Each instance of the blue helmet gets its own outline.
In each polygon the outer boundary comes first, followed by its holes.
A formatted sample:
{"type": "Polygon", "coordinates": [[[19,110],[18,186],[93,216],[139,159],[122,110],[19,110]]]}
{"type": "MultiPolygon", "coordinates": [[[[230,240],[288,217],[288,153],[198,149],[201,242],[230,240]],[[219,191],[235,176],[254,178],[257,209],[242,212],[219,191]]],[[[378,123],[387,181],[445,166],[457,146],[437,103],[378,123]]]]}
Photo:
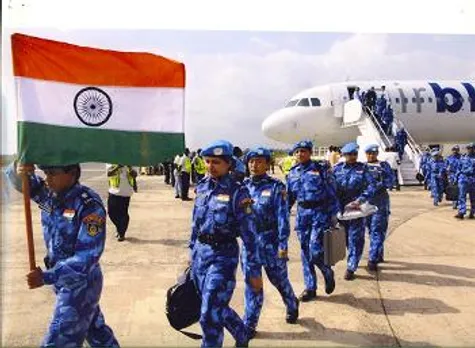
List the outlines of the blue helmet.
{"type": "Polygon", "coordinates": [[[307,140],[302,140],[293,145],[292,149],[291,150],[292,155],[296,150],[300,148],[304,148],[310,150],[310,152],[313,148],[313,144],[311,141],[307,140]]]}
{"type": "Polygon", "coordinates": [[[233,145],[229,142],[225,140],[218,140],[211,143],[202,149],[201,154],[201,156],[206,157],[218,157],[231,158],[233,155],[233,145]]]}
{"type": "Polygon", "coordinates": [[[270,161],[271,155],[271,153],[269,149],[262,147],[258,147],[251,149],[247,154],[245,158],[245,160],[246,163],[252,158],[258,157],[262,157],[266,158],[267,161],[270,161]]]}
{"type": "Polygon", "coordinates": [[[379,146],[376,144],[370,144],[365,147],[365,152],[368,153],[378,153],[379,151],[379,146]]]}
{"type": "Polygon", "coordinates": [[[344,156],[344,154],[357,153],[359,149],[359,148],[358,144],[354,142],[350,142],[350,143],[345,144],[341,150],[341,152],[344,156]]]}

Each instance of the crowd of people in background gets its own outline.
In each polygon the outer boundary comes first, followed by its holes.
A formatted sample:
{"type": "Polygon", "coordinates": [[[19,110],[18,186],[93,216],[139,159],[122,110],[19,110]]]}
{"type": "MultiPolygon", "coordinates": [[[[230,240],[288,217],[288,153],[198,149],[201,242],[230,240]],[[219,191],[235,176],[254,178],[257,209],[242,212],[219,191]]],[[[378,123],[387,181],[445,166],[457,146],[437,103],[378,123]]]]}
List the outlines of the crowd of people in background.
{"type": "Polygon", "coordinates": [[[420,160],[419,168],[423,183],[426,190],[430,190],[434,206],[438,206],[442,201],[444,193],[453,201],[453,209],[459,210],[454,218],[463,220],[467,212],[467,195],[471,205],[468,217],[470,219],[475,219],[475,143],[471,143],[466,146],[466,154],[461,154],[459,145],[455,145],[452,149],[452,153],[444,160],[440,148],[426,148],[423,153],[420,160]]]}

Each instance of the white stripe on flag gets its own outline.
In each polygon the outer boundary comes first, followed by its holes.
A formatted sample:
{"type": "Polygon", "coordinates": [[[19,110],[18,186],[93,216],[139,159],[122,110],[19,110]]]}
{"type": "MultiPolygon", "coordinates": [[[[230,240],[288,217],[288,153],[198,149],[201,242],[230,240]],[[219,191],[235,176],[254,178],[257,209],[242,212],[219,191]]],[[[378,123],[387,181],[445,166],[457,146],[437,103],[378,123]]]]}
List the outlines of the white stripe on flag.
{"type": "MultiPolygon", "coordinates": [[[[184,93],[184,88],[127,87],[101,86],[99,88],[109,96],[112,106],[112,113],[107,122],[97,128],[110,130],[184,133],[184,117],[183,113],[184,93]]],[[[61,126],[83,128],[92,128],[81,122],[75,111],[74,103],[75,98],[82,89],[95,86],[88,86],[16,77],[19,100],[19,111],[18,120],[61,126]]],[[[83,93],[78,101],[86,102],[95,91],[90,89],[87,93],[83,93]]],[[[108,104],[107,99],[99,93],[104,103],[108,104]]],[[[83,117],[88,114],[80,113],[83,117]]],[[[108,105],[103,110],[107,111],[108,105]]]]}

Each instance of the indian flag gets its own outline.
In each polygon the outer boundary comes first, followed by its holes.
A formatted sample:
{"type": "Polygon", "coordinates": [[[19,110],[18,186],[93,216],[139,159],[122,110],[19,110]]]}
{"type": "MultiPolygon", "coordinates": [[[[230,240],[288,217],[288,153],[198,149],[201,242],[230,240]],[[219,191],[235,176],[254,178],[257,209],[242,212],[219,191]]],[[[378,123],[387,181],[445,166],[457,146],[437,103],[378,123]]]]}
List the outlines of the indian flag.
{"type": "Polygon", "coordinates": [[[183,152],[185,146],[184,131],[184,104],[185,70],[184,64],[164,57],[148,53],[122,52],[85,47],[18,34],[13,34],[12,39],[12,50],[18,110],[18,150],[20,163],[62,164],[93,162],[117,163],[131,165],[143,165],[156,164],[164,160],[173,158],[175,154],[183,152]]]}

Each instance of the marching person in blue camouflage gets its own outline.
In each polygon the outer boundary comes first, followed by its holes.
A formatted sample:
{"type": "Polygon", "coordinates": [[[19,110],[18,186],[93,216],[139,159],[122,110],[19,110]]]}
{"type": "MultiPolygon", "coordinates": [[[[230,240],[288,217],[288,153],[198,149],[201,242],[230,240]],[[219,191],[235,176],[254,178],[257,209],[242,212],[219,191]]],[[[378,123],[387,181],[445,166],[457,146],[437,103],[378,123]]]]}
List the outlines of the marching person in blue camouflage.
{"type": "Polygon", "coordinates": [[[106,212],[99,195],[90,189],[79,184],[80,168],[78,164],[63,166],[39,166],[47,176],[45,180],[34,174],[34,166],[29,164],[18,165],[14,163],[7,170],[7,176],[17,190],[22,192],[22,181],[20,175],[26,173],[29,177],[31,199],[41,208],[41,221],[47,253],[45,259],[46,271],[38,267],[27,275],[28,286],[32,289],[51,284],[56,295],[56,305],[51,323],[42,343],[42,347],[81,347],[85,339],[91,347],[120,347],[111,328],[106,325],[99,303],[102,290],[103,278],[99,260],[103,252],[106,236],[106,212]]]}
{"type": "Polygon", "coordinates": [[[466,198],[468,194],[471,206],[469,215],[469,219],[475,219],[475,142],[468,144],[467,147],[467,153],[461,158],[456,176],[457,176],[457,180],[459,189],[458,214],[454,217],[463,220],[467,210],[466,198]]]}
{"type": "MultiPolygon", "coordinates": [[[[266,173],[269,169],[271,157],[271,152],[267,148],[258,147],[249,151],[245,160],[248,166],[251,177],[245,179],[244,183],[249,190],[253,203],[253,210],[256,216],[257,234],[257,250],[262,264],[270,281],[280,293],[287,310],[286,319],[287,323],[296,323],[298,316],[298,301],[289,280],[287,267],[288,253],[288,240],[290,232],[289,217],[285,186],[280,180],[271,177],[266,173]]],[[[246,280],[245,297],[245,308],[244,321],[254,336],[263,304],[264,296],[263,291],[255,292],[246,280]]],[[[247,272],[247,251],[244,245],[242,251],[242,266],[244,271],[245,279],[249,279],[247,272]]]]}
{"type": "Polygon", "coordinates": [[[246,250],[247,265],[246,269],[247,281],[255,292],[260,292],[262,288],[262,281],[259,260],[256,250],[256,224],[254,215],[252,211],[252,201],[246,187],[233,179],[229,172],[232,165],[233,147],[231,143],[223,140],[219,140],[212,143],[201,151],[209,174],[198,183],[195,191],[196,195],[192,221],[192,232],[189,246],[191,250],[191,267],[193,280],[202,298],[201,316],[199,321],[203,332],[202,347],[223,347],[224,326],[236,340],[236,345],[240,347],[246,347],[251,337],[251,333],[236,312],[229,307],[236,283],[236,273],[239,257],[239,246],[236,238],[241,237],[246,250]]]}
{"type": "MultiPolygon", "coordinates": [[[[370,200],[383,184],[376,182],[370,173],[367,165],[361,162],[357,161],[359,146],[355,143],[348,143],[342,149],[342,153],[345,157],[345,162],[337,164],[334,168],[334,174],[336,181],[340,212],[343,213],[346,206],[356,209],[362,204],[370,200]]],[[[353,280],[363,253],[364,246],[365,226],[365,217],[351,220],[341,221],[347,232],[347,248],[348,252],[347,263],[347,269],[344,278],[346,280],[353,280]]]]}
{"type": "Polygon", "coordinates": [[[430,150],[426,148],[423,152],[420,159],[419,171],[421,172],[424,177],[424,189],[428,191],[430,184],[430,163],[432,159],[430,154],[430,150]]]}
{"type": "Polygon", "coordinates": [[[394,180],[394,173],[387,161],[378,161],[379,147],[375,144],[366,146],[365,151],[367,158],[367,165],[370,173],[376,181],[382,184],[375,193],[375,196],[369,199],[369,203],[377,206],[378,211],[366,218],[367,226],[369,231],[370,243],[368,262],[368,269],[371,271],[377,271],[377,264],[384,261],[384,242],[386,237],[390,212],[390,198],[387,190],[392,188],[394,180]]]}
{"type": "Polygon", "coordinates": [[[335,288],[334,273],[331,267],[324,263],[323,252],[323,233],[337,223],[336,216],[338,210],[334,178],[332,174],[330,165],[326,162],[318,162],[311,160],[311,156],[313,145],[311,141],[300,141],[293,146],[292,151],[298,162],[290,171],[287,178],[287,188],[290,210],[295,202],[297,202],[297,212],[295,229],[301,245],[301,256],[305,287],[299,299],[303,302],[307,302],[316,298],[317,282],[315,266],[319,268],[323,275],[325,282],[325,290],[327,294],[331,294],[335,288]]]}
{"type": "Polygon", "coordinates": [[[434,206],[438,206],[441,201],[442,203],[443,195],[444,191],[447,180],[447,168],[439,149],[436,149],[431,152],[433,159],[430,163],[430,173],[431,181],[430,186],[431,190],[431,194],[433,201],[434,206]]]}
{"type": "MultiPolygon", "coordinates": [[[[458,145],[456,145],[452,147],[452,154],[447,157],[445,161],[446,166],[448,171],[449,183],[453,185],[457,185],[457,178],[456,176],[458,169],[459,164],[461,159],[460,148],[458,145]]],[[[453,200],[453,209],[457,209],[457,200],[453,200]]]]}

